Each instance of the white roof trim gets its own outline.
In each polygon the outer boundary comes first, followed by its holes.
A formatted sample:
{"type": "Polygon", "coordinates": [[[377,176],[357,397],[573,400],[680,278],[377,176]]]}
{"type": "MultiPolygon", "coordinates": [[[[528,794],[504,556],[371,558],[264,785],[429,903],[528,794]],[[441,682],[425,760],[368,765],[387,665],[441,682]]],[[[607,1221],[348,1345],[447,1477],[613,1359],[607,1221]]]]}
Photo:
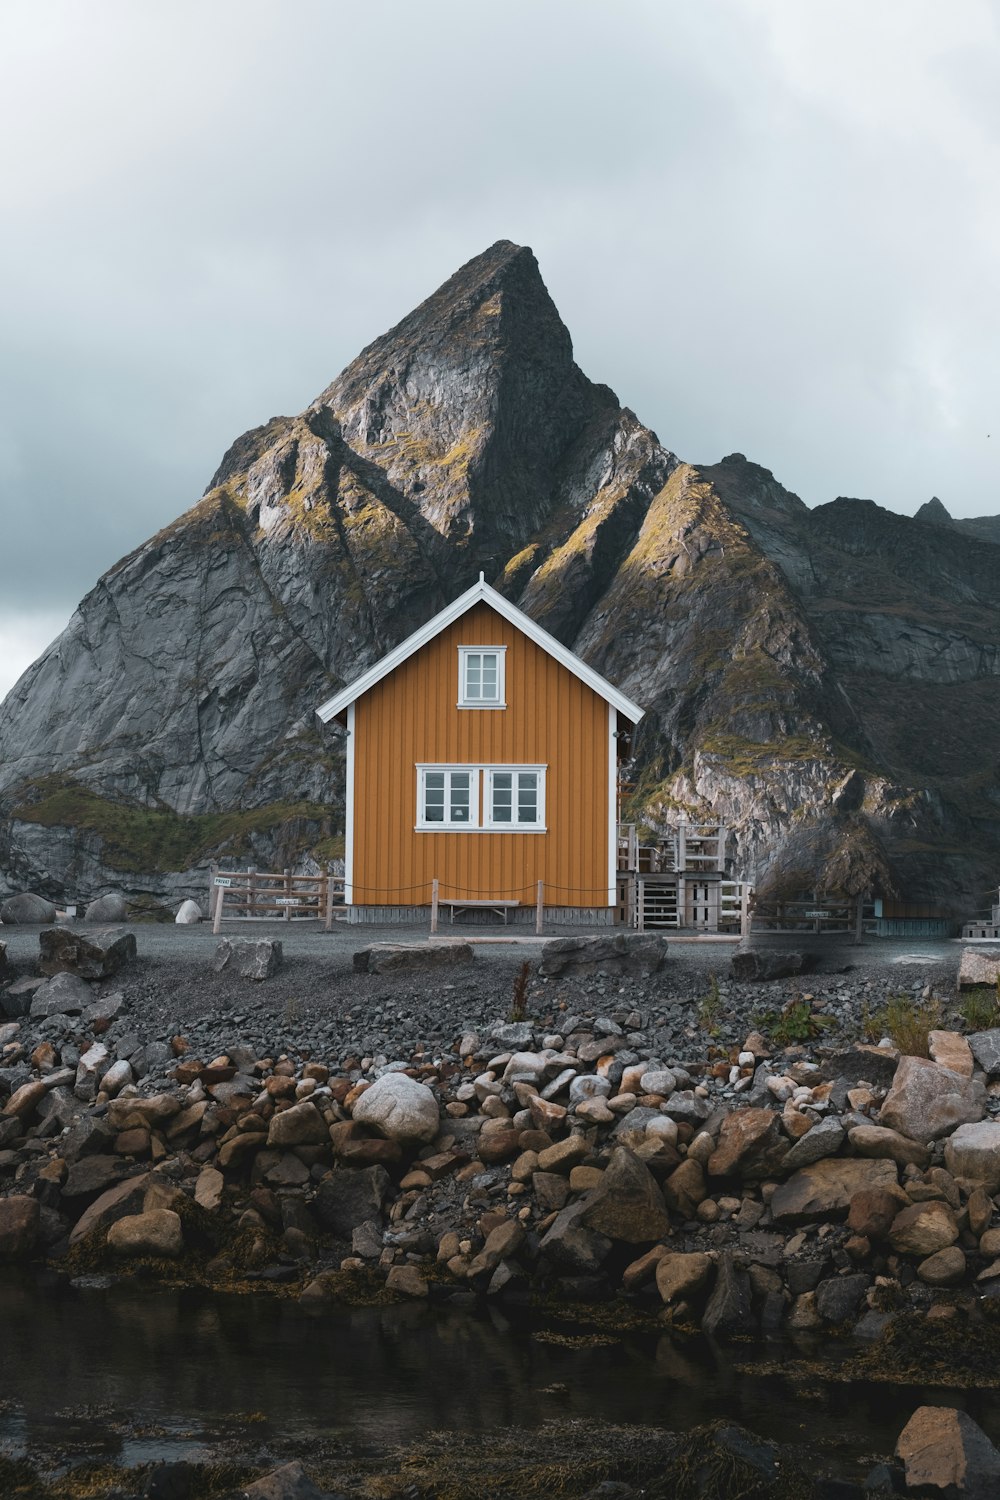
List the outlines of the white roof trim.
{"type": "Polygon", "coordinates": [[[637,725],[645,712],[609,683],[522,611],[487,584],[481,573],[479,581],[466,591],[354,681],[315,710],[323,723],[329,722],[479,602],[487,604],[633,723],[637,725]]]}

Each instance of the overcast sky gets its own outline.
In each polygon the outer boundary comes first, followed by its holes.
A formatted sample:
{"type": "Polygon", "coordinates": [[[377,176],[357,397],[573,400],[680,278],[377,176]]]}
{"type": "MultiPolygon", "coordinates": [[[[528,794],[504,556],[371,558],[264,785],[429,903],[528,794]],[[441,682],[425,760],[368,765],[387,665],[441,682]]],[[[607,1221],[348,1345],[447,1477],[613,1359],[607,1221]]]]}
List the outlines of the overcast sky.
{"type": "Polygon", "coordinates": [[[5,0],[0,13],[0,339],[0,695],[57,632],[104,568],[195,502],[231,439],[273,414],[300,411],[358,351],[496,238],[532,245],[585,372],[610,385],[681,457],[702,462],[743,450],[811,504],[855,494],[907,513],[936,493],[957,516],[999,513],[1000,8],[989,0],[297,0],[5,0]]]}

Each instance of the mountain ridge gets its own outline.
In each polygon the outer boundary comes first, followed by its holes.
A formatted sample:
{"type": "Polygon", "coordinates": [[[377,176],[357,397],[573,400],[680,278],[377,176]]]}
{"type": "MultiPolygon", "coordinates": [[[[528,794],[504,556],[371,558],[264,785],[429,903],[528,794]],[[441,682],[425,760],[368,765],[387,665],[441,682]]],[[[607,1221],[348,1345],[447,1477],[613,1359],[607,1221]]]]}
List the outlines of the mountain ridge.
{"type": "Polygon", "coordinates": [[[953,884],[958,902],[994,881],[1000,858],[1000,739],[988,712],[1000,671],[994,628],[1000,596],[1000,552],[963,526],[895,516],[872,502],[840,499],[811,511],[766,469],[735,453],[712,465],[685,464],[608,389],[584,376],[531,251],[502,240],[468,263],[386,334],[375,340],[298,416],[272,418],[232,442],[199,502],[103,574],[60,637],[0,704],[0,881],[63,897],[122,883],[151,909],[196,889],[213,854],[274,866],[335,856],[344,818],[342,744],[315,721],[313,709],[484,573],[501,591],[648,709],[636,741],[636,787],[627,813],[657,829],[682,812],[723,815],[732,826],[737,868],[766,885],[872,885],[926,899],[953,884]]]}

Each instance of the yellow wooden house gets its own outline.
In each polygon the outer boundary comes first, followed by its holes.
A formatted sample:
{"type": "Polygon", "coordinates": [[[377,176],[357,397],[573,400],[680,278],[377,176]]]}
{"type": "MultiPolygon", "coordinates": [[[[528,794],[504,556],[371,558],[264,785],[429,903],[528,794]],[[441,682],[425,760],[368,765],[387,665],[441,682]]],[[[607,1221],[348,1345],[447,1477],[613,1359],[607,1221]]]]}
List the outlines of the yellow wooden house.
{"type": "Polygon", "coordinates": [[[422,920],[435,902],[444,919],[472,920],[488,908],[507,921],[533,920],[540,894],[547,918],[602,926],[615,921],[618,844],[617,767],[643,711],[480,577],[480,581],[317,710],[320,719],[346,727],[345,901],[350,921],[422,920]]]}

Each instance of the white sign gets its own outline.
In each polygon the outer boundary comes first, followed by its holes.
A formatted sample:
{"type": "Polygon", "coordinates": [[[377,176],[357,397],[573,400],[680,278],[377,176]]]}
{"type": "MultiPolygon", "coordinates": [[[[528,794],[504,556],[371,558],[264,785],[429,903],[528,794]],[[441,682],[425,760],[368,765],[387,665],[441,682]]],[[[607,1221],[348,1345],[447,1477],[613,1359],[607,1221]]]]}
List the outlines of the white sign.
{"type": "Polygon", "coordinates": [[[300,898],[283,898],[276,898],[274,905],[285,906],[294,906],[301,905],[302,903],[300,898]]]}
{"type": "Polygon", "coordinates": [[[229,877],[220,877],[218,876],[214,878],[214,887],[224,887],[229,888],[232,884],[232,879],[229,877]]]}

